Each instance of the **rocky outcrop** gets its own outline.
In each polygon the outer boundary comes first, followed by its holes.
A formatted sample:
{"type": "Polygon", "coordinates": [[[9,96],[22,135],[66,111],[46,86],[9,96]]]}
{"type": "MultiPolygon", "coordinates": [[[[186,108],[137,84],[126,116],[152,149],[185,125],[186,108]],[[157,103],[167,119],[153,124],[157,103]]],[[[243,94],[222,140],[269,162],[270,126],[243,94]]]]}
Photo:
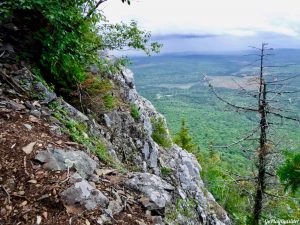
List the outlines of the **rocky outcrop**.
{"type": "Polygon", "coordinates": [[[174,187],[172,186],[161,178],[153,174],[145,173],[134,173],[130,179],[125,182],[125,187],[126,187],[133,190],[141,192],[144,195],[150,200],[144,198],[144,202],[142,202],[145,207],[146,208],[150,210],[159,209],[165,208],[167,204],[171,202],[172,196],[171,194],[173,190],[174,192],[174,187]]]}
{"type": "Polygon", "coordinates": [[[72,150],[64,151],[61,149],[48,149],[48,150],[40,152],[35,156],[35,160],[43,164],[43,168],[50,170],[65,170],[74,168],[83,178],[87,178],[93,174],[96,168],[97,163],[86,154],[85,152],[76,150],[72,150]]]}
{"type": "MultiPolygon", "coordinates": [[[[41,96],[40,105],[28,104],[21,104],[14,102],[7,102],[8,107],[18,110],[23,110],[25,106],[30,109],[35,118],[44,117],[50,122],[50,127],[54,135],[60,135],[61,122],[54,117],[53,112],[46,106],[51,102],[55,101],[68,116],[68,117],[85,124],[88,128],[89,134],[103,142],[108,152],[115,161],[126,164],[129,170],[134,170],[139,172],[127,174],[119,184],[125,190],[137,192],[140,196],[139,200],[150,216],[156,216],[154,224],[182,224],[227,225],[231,223],[226,213],[218,204],[210,193],[206,190],[200,176],[201,167],[193,155],[175,145],[167,149],[157,144],[152,138],[153,127],[151,122],[152,118],[163,118],[149,101],[138,94],[135,88],[132,71],[122,67],[119,73],[108,75],[117,87],[123,102],[128,105],[133,104],[137,107],[140,116],[137,120],[132,117],[129,110],[121,107],[110,112],[100,113],[93,115],[85,115],[74,107],[61,99],[57,99],[55,94],[49,90],[40,82],[36,81],[28,69],[24,68],[13,73],[14,80],[20,85],[19,89],[27,91],[36,90],[41,96]],[[170,171],[167,175],[160,172],[166,167],[170,171]]],[[[122,190],[110,192],[114,197],[108,198],[96,184],[90,183],[99,181],[99,176],[95,176],[96,169],[101,167],[98,161],[93,160],[88,154],[80,150],[72,149],[46,148],[36,154],[35,161],[40,163],[45,170],[67,171],[71,168],[77,172],[66,180],[69,186],[59,194],[65,206],[79,206],[87,210],[102,209],[103,214],[98,220],[99,225],[114,221],[114,216],[123,210],[128,198],[121,198],[120,194],[124,194],[122,190]]],[[[93,71],[96,77],[98,71],[93,71]]]]}
{"type": "MultiPolygon", "coordinates": [[[[200,177],[201,167],[193,155],[182,149],[174,144],[171,149],[165,149],[154,142],[151,137],[153,130],[151,122],[151,117],[162,117],[148,100],[139,95],[132,84],[133,80],[133,75],[131,71],[127,69],[123,69],[121,73],[111,75],[111,79],[118,81],[120,86],[123,90],[123,96],[125,100],[137,106],[141,115],[140,122],[135,125],[145,132],[143,138],[133,135],[137,134],[127,127],[128,136],[134,139],[136,143],[141,143],[135,147],[139,150],[135,153],[143,160],[144,170],[160,176],[160,172],[161,168],[170,168],[173,172],[165,178],[174,188],[159,194],[163,203],[170,202],[169,197],[172,196],[171,203],[166,206],[166,211],[171,214],[175,214],[176,219],[172,217],[172,221],[168,221],[168,224],[231,224],[230,220],[226,213],[204,186],[203,182],[200,177]],[[195,217],[188,217],[183,215],[180,211],[176,209],[175,203],[181,200],[185,202],[194,201],[193,207],[189,208],[190,212],[194,211],[195,217]]],[[[159,181],[152,182],[152,187],[149,183],[151,179],[147,173],[139,175],[126,182],[128,186],[144,194],[150,198],[150,202],[155,202],[155,196],[151,198],[151,189],[161,190],[162,189],[154,185],[159,181]],[[137,181],[136,185],[132,184],[137,181]]],[[[112,122],[110,124],[111,129],[118,127],[120,123],[117,120],[116,123],[112,122]]]]}
{"type": "Polygon", "coordinates": [[[103,195],[103,193],[89,184],[88,181],[84,180],[79,174],[75,173],[70,179],[70,183],[73,184],[72,186],[63,191],[60,195],[64,205],[69,206],[77,206],[82,207],[86,210],[92,210],[97,208],[104,208],[108,205],[109,201],[107,197],[103,195]]]}

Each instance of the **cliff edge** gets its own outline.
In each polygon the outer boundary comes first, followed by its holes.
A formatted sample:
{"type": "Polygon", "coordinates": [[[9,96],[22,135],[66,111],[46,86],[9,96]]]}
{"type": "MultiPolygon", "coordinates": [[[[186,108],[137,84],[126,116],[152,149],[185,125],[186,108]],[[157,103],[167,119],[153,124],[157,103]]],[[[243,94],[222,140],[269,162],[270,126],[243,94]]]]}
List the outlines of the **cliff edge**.
{"type": "MultiPolygon", "coordinates": [[[[117,106],[109,110],[101,110],[97,108],[99,102],[95,99],[89,99],[88,104],[83,101],[69,103],[53,91],[22,63],[15,62],[13,46],[1,44],[0,59],[0,163],[0,224],[160,224],[227,225],[231,224],[229,217],[205,187],[200,177],[201,167],[193,155],[173,143],[169,137],[164,118],[148,100],[139,95],[135,88],[133,72],[122,66],[119,71],[105,75],[112,87],[111,96],[115,96],[118,101],[117,106]],[[166,130],[165,137],[170,141],[166,145],[156,143],[154,136],[160,135],[158,125],[166,130]]],[[[100,76],[100,71],[95,67],[90,67],[90,76],[100,76]]]]}

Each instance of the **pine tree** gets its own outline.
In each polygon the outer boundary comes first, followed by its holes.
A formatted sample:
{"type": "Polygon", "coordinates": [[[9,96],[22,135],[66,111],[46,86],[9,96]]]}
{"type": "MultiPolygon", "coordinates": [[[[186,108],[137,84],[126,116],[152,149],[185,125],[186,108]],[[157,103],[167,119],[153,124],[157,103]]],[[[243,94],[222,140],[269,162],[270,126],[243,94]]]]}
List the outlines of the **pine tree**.
{"type": "Polygon", "coordinates": [[[189,133],[189,129],[186,125],[186,123],[185,119],[182,119],[181,122],[181,127],[179,131],[176,135],[174,139],[174,142],[181,147],[186,150],[190,152],[192,152],[194,151],[196,147],[192,142],[192,138],[190,134],[189,133]]]}
{"type": "Polygon", "coordinates": [[[300,155],[299,153],[297,154],[288,154],[286,155],[287,157],[285,162],[279,169],[277,173],[280,178],[281,181],[285,184],[285,188],[286,190],[291,189],[292,193],[294,193],[298,190],[300,190],[300,155]]]}

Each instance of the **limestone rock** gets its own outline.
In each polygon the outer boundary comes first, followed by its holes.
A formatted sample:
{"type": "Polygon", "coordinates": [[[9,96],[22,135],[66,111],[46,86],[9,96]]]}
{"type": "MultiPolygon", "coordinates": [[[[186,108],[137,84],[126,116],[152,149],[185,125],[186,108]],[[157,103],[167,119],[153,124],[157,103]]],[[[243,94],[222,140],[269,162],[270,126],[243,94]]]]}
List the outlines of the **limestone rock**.
{"type": "Polygon", "coordinates": [[[159,177],[153,174],[147,173],[132,173],[132,178],[126,181],[125,184],[126,187],[139,192],[143,194],[150,199],[150,203],[147,208],[151,210],[164,208],[168,202],[170,202],[172,197],[171,193],[174,189],[174,187],[159,177]]]}
{"type": "Polygon", "coordinates": [[[37,83],[36,83],[34,88],[39,92],[40,92],[41,96],[43,100],[41,103],[44,104],[48,104],[57,98],[56,94],[55,93],[50,91],[40,82],[39,82],[37,83]]]}
{"type": "Polygon", "coordinates": [[[22,110],[26,108],[24,105],[11,100],[7,102],[6,105],[7,108],[12,109],[18,111],[22,110]]]}
{"type": "Polygon", "coordinates": [[[70,168],[74,168],[83,178],[87,178],[88,176],[92,175],[94,171],[96,168],[97,163],[86,154],[85,152],[81,151],[71,150],[65,151],[61,149],[53,149],[51,150],[43,151],[37,154],[35,158],[35,160],[39,161],[39,162],[43,163],[43,167],[46,169],[53,170],[65,170],[69,167],[70,168]]]}
{"type": "Polygon", "coordinates": [[[86,180],[82,179],[80,181],[78,174],[76,174],[74,179],[70,179],[74,181],[75,181],[73,185],[67,189],[63,191],[60,195],[63,203],[68,206],[77,206],[78,204],[82,207],[87,210],[92,210],[98,207],[102,207],[102,208],[106,207],[109,202],[108,198],[100,191],[91,186],[86,180]]]}
{"type": "Polygon", "coordinates": [[[125,82],[130,88],[134,88],[134,81],[133,72],[129,69],[124,67],[122,71],[121,72],[125,81],[125,82]]]}

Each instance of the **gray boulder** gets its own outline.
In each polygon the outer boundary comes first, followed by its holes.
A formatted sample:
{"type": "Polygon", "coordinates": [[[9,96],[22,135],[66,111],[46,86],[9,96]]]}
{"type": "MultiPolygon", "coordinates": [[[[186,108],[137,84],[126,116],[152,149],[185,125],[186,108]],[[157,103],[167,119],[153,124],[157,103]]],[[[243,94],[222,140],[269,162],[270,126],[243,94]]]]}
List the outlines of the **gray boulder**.
{"type": "Polygon", "coordinates": [[[133,72],[129,69],[124,67],[121,72],[125,81],[125,82],[130,88],[134,88],[135,87],[134,84],[134,77],[133,72]]]}
{"type": "Polygon", "coordinates": [[[71,150],[65,151],[61,149],[53,149],[51,150],[42,151],[36,155],[35,160],[39,161],[39,162],[43,163],[43,168],[51,170],[65,170],[68,168],[73,168],[84,178],[86,178],[93,174],[93,173],[96,168],[97,163],[86,154],[85,152],[81,151],[71,150]]]}
{"type": "Polygon", "coordinates": [[[37,82],[39,83],[36,83],[34,88],[41,94],[40,96],[42,97],[43,101],[42,100],[41,104],[48,104],[57,98],[56,94],[55,93],[48,90],[48,88],[46,88],[41,82],[37,82]]]}
{"type": "Polygon", "coordinates": [[[74,174],[70,179],[70,182],[74,184],[73,185],[67,189],[63,191],[60,195],[63,203],[68,206],[76,206],[81,205],[79,206],[87,210],[92,210],[98,207],[105,208],[109,202],[108,197],[104,196],[102,192],[94,188],[85,180],[78,174],[74,174]]]}
{"type": "Polygon", "coordinates": [[[143,205],[148,209],[151,210],[165,208],[166,204],[170,202],[172,197],[171,193],[174,189],[174,187],[165,181],[160,178],[160,177],[153,174],[147,173],[133,173],[131,179],[127,180],[125,183],[125,187],[139,192],[143,194],[148,198],[149,198],[149,202],[143,205]]]}

